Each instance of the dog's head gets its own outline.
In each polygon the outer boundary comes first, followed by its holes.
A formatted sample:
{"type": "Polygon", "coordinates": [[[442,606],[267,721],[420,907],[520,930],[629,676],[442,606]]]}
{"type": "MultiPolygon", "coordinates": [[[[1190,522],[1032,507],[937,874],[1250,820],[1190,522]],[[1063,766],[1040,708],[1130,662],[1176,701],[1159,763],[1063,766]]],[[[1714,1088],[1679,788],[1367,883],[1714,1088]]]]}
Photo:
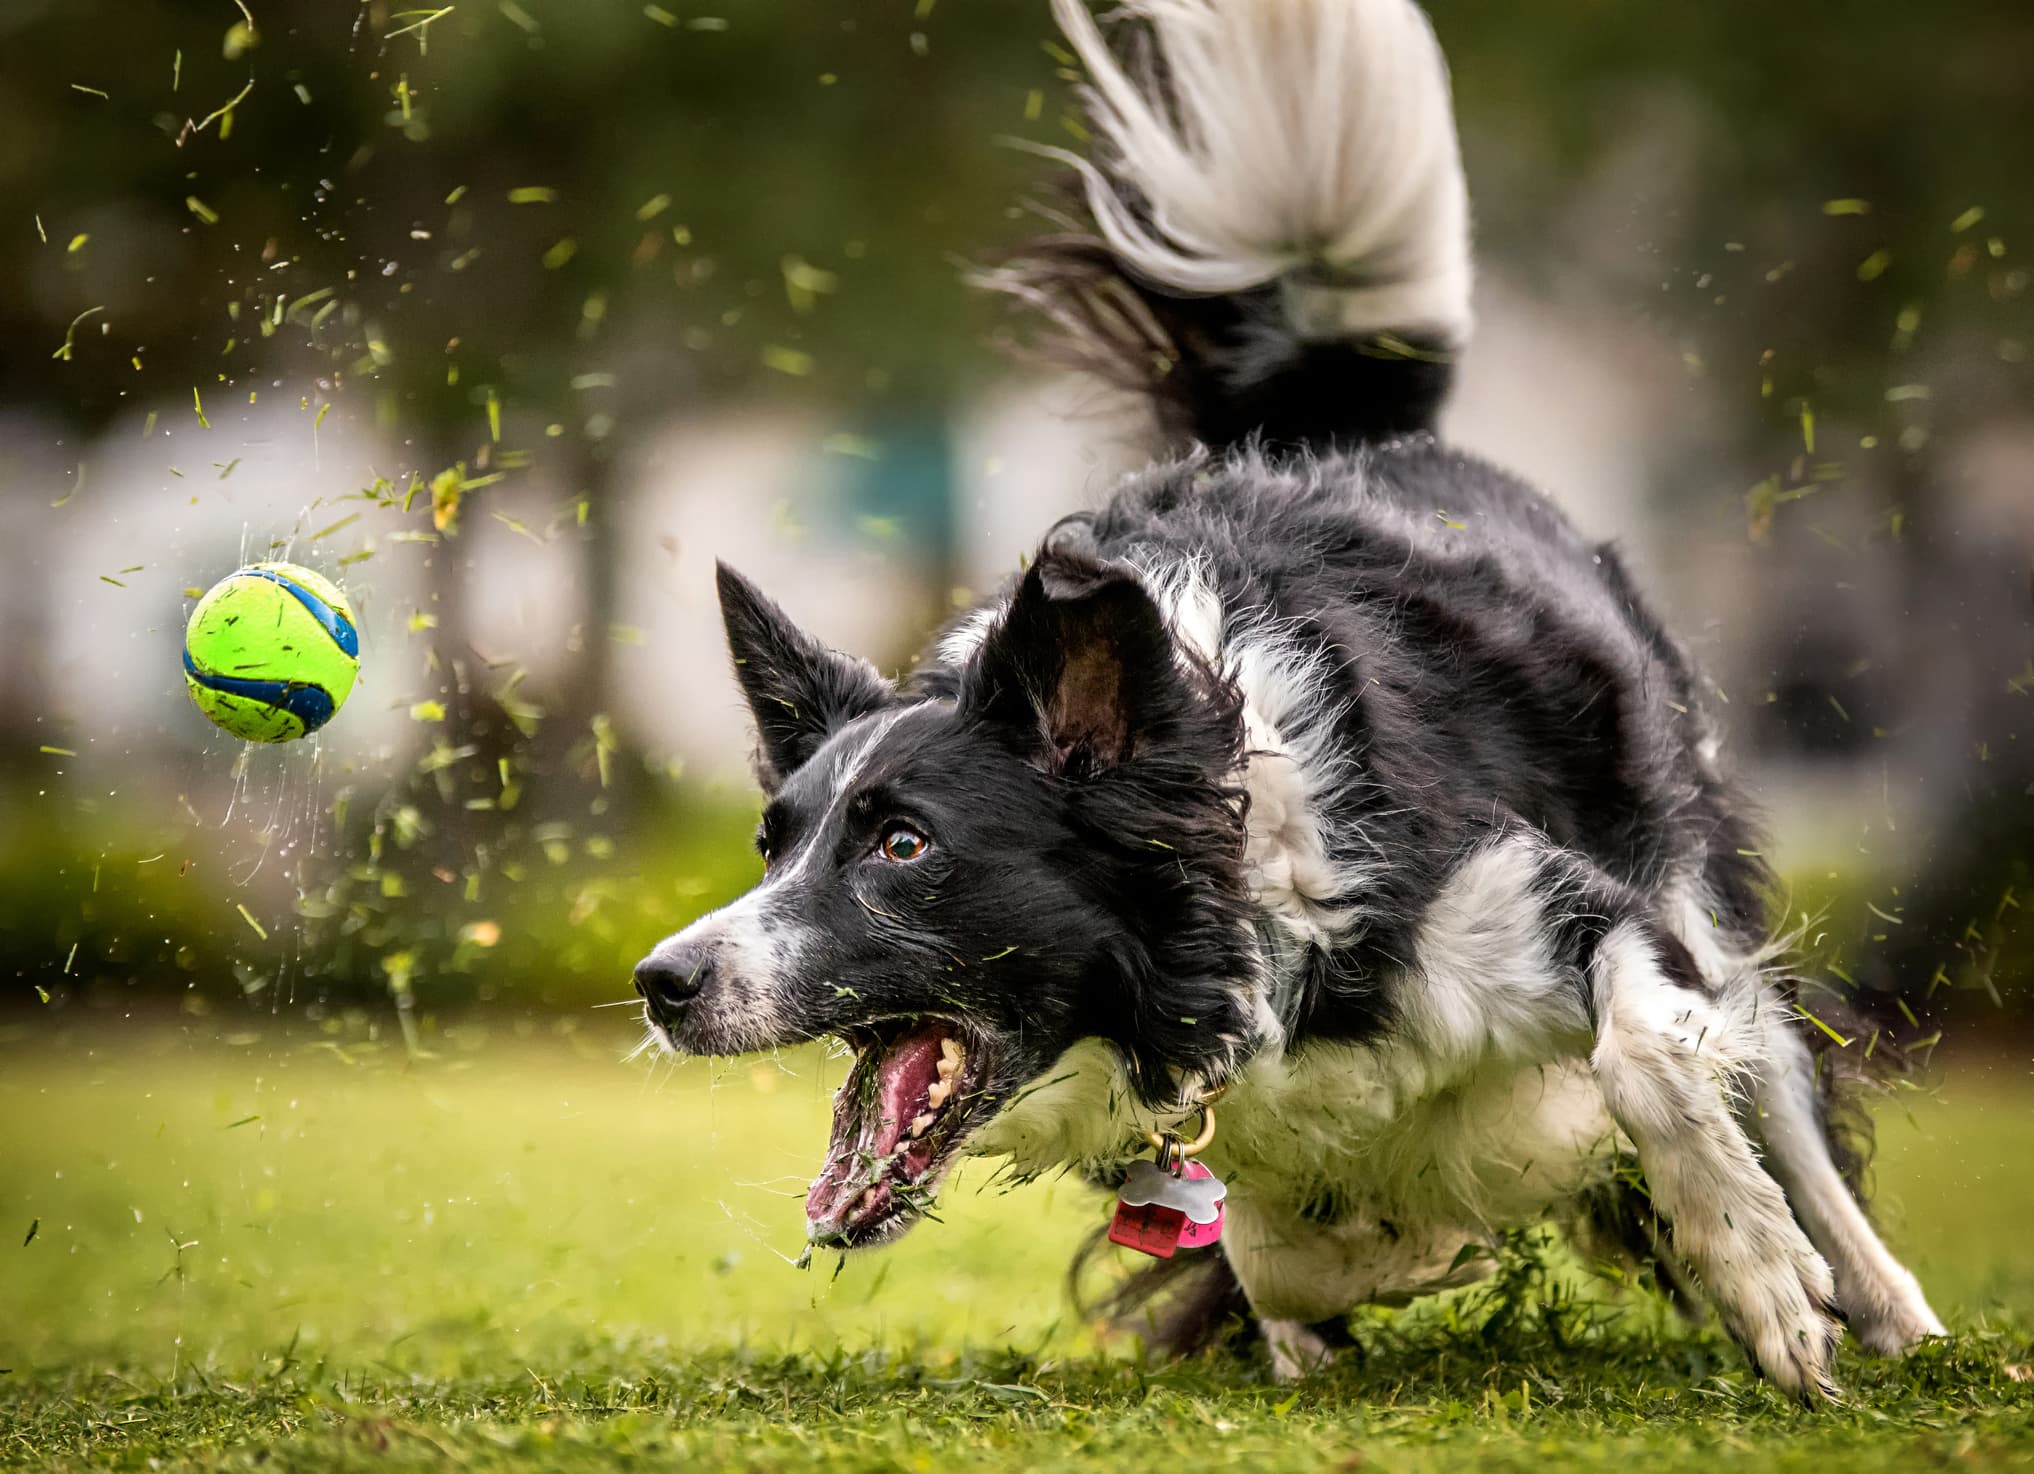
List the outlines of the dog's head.
{"type": "Polygon", "coordinates": [[[1048,551],[964,660],[895,687],[867,663],[820,646],[742,577],[723,566],[718,587],[729,643],[758,734],[757,772],[768,799],[757,841],[767,868],[755,890],[661,942],[635,972],[653,1035],[671,1050],[732,1056],[831,1034],[856,1055],[837,1100],[830,1149],[806,1202],[814,1241],[848,1247],[880,1242],[906,1229],[966,1140],[1080,1040],[1098,1038],[1116,1047],[1135,1090],[1150,1102],[1175,1102],[1186,1079],[1220,1079],[1249,1031],[1246,996],[1256,965],[1241,869],[1243,818],[1235,787],[1241,727],[1232,689],[1179,651],[1154,600],[1130,571],[1048,551]]]}

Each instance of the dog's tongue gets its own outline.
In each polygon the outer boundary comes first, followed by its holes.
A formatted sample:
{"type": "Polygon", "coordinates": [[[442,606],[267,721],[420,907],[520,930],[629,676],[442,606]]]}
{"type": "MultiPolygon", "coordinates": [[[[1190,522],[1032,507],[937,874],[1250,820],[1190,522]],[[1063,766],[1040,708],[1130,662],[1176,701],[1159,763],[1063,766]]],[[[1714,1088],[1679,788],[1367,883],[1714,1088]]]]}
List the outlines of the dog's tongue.
{"type": "Polygon", "coordinates": [[[809,1236],[817,1240],[841,1236],[880,1216],[890,1204],[892,1163],[914,1115],[923,1109],[928,1091],[936,1079],[944,1029],[932,1024],[889,1045],[872,1046],[858,1057],[835,1099],[835,1118],[828,1156],[806,1199],[809,1236]]]}

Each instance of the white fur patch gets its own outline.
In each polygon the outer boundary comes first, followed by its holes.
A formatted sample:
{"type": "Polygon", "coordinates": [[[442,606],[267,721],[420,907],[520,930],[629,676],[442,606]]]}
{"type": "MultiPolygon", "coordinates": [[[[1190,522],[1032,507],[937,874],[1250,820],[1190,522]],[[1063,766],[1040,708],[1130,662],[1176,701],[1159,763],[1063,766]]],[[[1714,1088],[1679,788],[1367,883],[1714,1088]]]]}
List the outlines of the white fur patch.
{"type": "Polygon", "coordinates": [[[964,666],[971,660],[1007,611],[1007,601],[997,601],[973,610],[943,636],[937,647],[937,658],[944,664],[954,667],[964,666]]]}
{"type": "Polygon", "coordinates": [[[1541,1060],[1582,1052],[1590,1029],[1579,978],[1558,966],[1549,923],[1566,908],[1558,895],[1550,899],[1544,890],[1546,852],[1529,838],[1514,836],[1495,841],[1464,859],[1432,902],[1421,926],[1414,961],[1417,977],[1402,989],[1404,1026],[1441,1072],[1472,1069],[1484,1060],[1541,1060]]]}
{"type": "MultiPolygon", "coordinates": [[[[731,1046],[723,1052],[768,1049],[793,1034],[796,1000],[786,982],[810,936],[808,930],[765,909],[773,885],[767,884],[699,919],[658,946],[660,951],[689,939],[707,940],[714,948],[715,980],[707,985],[693,1007],[711,1011],[716,1030],[731,1046]]],[[[660,1050],[671,1051],[671,1041],[645,1012],[651,1043],[660,1050]]]]}
{"type": "MultiPolygon", "coordinates": [[[[1278,1216],[1330,1199],[1375,1220],[1440,1225],[1447,1256],[1497,1226],[1535,1219],[1548,1204],[1570,1196],[1607,1172],[1615,1131],[1587,1067],[1577,1059],[1543,1065],[1493,1062],[1467,1075],[1438,1073],[1424,1052],[1403,1042],[1374,1045],[1316,1045],[1293,1057],[1272,1046],[1242,1066],[1218,1108],[1219,1130],[1208,1160],[1232,1188],[1232,1201],[1254,1202],[1278,1216]]],[[[1143,1151],[1143,1134],[1157,1123],[1135,1100],[1117,1058],[1106,1045],[1090,1039],[1074,1046],[969,1142],[972,1154],[1008,1157],[1013,1171],[1024,1176],[1118,1164],[1143,1151]]],[[[1351,1291],[1341,1310],[1370,1297],[1351,1291]]]]}
{"type": "Polygon", "coordinates": [[[1101,1168],[1117,1164],[1141,1149],[1144,1133],[1152,1127],[1149,1117],[1136,1104],[1120,1061],[1110,1046],[1092,1038],[1072,1045],[1045,1073],[1000,1110],[967,1144],[970,1154],[1007,1157],[1018,1175],[1040,1175],[1067,1167],[1101,1168]]]}
{"type": "Polygon", "coordinates": [[[1230,294],[1284,279],[1287,315],[1303,337],[1334,338],[1387,329],[1435,332],[1452,344],[1466,340],[1471,327],[1468,207],[1444,60],[1425,16],[1410,0],[1125,0],[1124,11],[1149,23],[1163,58],[1166,101],[1117,62],[1082,0],[1054,0],[1054,14],[1089,75],[1094,118],[1107,142],[1109,175],[1073,154],[1051,150],[1085,176],[1090,208],[1111,249],[1142,276],[1191,293],[1230,294]],[[1141,214],[1120,195],[1109,174],[1121,179],[1147,207],[1141,214]]]}
{"type": "Polygon", "coordinates": [[[1225,610],[1202,561],[1144,559],[1137,568],[1180,647],[1182,657],[1233,683],[1243,699],[1244,751],[1243,785],[1247,795],[1245,877],[1258,910],[1286,935],[1274,951],[1270,993],[1251,1000],[1267,1038],[1273,1021],[1282,1035],[1291,998],[1275,974],[1280,959],[1299,956],[1307,945],[1331,947],[1356,923],[1373,868],[1384,860],[1375,852],[1358,860],[1331,855],[1324,818],[1362,777],[1358,765],[1338,752],[1333,726],[1343,713],[1325,654],[1309,648],[1276,620],[1261,611],[1225,610]]]}
{"type": "MultiPolygon", "coordinates": [[[[914,708],[898,707],[870,720],[866,729],[852,747],[841,753],[835,764],[832,790],[829,800],[828,818],[844,803],[859,780],[864,766],[892,728],[914,708]]],[[[808,846],[807,857],[801,857],[801,864],[812,852],[808,846]]]]}
{"type": "Polygon", "coordinates": [[[1213,1161],[1233,1174],[1237,1194],[1294,1209],[1329,1198],[1382,1219],[1450,1225],[1457,1235],[1448,1252],[1498,1226],[1537,1218],[1548,1203],[1568,1197],[1606,1171],[1615,1132],[1589,1073],[1579,1060],[1522,1063],[1488,1059],[1469,1072],[1438,1070],[1434,1058],[1409,1042],[1389,1041],[1373,1045],[1313,1045],[1295,1056],[1263,1055],[1246,1066],[1224,1100],[1213,1161]]]}
{"type": "Polygon", "coordinates": [[[755,1048],[769,1048],[788,1036],[796,1002],[784,980],[792,974],[809,937],[808,930],[764,909],[767,890],[759,889],[709,917],[719,940],[715,968],[723,979],[701,1003],[714,1009],[721,1026],[732,1037],[754,1041],[755,1048]],[[736,978],[742,982],[739,988],[729,986],[736,978]]]}

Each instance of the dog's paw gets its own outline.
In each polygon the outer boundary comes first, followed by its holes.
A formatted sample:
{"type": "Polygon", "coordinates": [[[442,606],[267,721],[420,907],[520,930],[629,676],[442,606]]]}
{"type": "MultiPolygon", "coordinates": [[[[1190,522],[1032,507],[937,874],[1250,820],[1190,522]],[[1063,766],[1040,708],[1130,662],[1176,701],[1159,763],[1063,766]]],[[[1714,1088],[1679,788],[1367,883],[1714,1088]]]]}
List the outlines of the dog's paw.
{"type": "Polygon", "coordinates": [[[1945,1326],[1923,1305],[1921,1314],[1914,1314],[1904,1308],[1869,1318],[1853,1318],[1849,1323],[1861,1346],[1875,1355],[1886,1357],[1902,1357],[1927,1340],[1949,1335],[1945,1326]]]}
{"type": "Polygon", "coordinates": [[[1803,1300],[1798,1304],[1776,1309],[1776,1313],[1753,1324],[1735,1327],[1757,1369],[1780,1389],[1804,1404],[1816,1406],[1835,1400],[1839,1395],[1831,1371],[1835,1349],[1843,1330],[1837,1319],[1803,1300]]]}
{"type": "Polygon", "coordinates": [[[1869,1287],[1846,1284],[1841,1298],[1848,1327],[1866,1350],[1881,1356],[1902,1356],[1924,1340],[1948,1335],[1945,1327],[1929,1306],[1916,1278],[1903,1267],[1891,1266],[1869,1287]]]}
{"type": "Polygon", "coordinates": [[[1843,1327],[1836,1317],[1835,1284],[1831,1269],[1787,1211],[1775,1188],[1771,1204],[1754,1200],[1738,1204],[1735,1212],[1688,1214],[1676,1228],[1676,1242],[1696,1268],[1726,1328],[1744,1348],[1757,1370],[1788,1394],[1812,1405],[1836,1396],[1830,1368],[1843,1327]]]}
{"type": "Polygon", "coordinates": [[[1761,1373],[1787,1394],[1808,1405],[1819,1405],[1838,1397],[1830,1370],[1843,1327],[1834,1314],[1834,1284],[1829,1266],[1790,1222],[1785,1233],[1742,1237],[1782,1240],[1732,1261],[1724,1277],[1732,1284],[1715,1286],[1727,1325],[1761,1373]]]}
{"type": "Polygon", "coordinates": [[[1297,1382],[1331,1364],[1335,1353],[1324,1339],[1303,1321],[1265,1318],[1260,1324],[1271,1359],[1273,1378],[1280,1383],[1297,1382]]]}

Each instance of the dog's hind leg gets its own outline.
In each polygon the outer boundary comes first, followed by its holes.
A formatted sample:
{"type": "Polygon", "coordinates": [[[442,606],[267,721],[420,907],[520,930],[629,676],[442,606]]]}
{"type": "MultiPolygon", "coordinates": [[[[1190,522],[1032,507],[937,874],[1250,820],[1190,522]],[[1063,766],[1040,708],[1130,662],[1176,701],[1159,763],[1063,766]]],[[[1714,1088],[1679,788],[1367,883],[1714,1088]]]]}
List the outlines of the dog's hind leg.
{"type": "Polygon", "coordinates": [[[1781,1184],[1798,1220],[1834,1270],[1837,1304],[1844,1319],[1865,1347],[1880,1354],[1899,1355],[1927,1337],[1947,1334],[1911,1272],[1894,1257],[1879,1238],[1834,1163],[1818,1107],[1812,1053],[1777,1010],[1767,1018],[1767,1060],[1754,1097],[1768,1168],[1781,1184]]]}
{"type": "Polygon", "coordinates": [[[1713,997],[1702,987],[1692,959],[1678,941],[1641,921],[1626,918],[1604,934],[1588,967],[1597,1038],[1590,1062],[1612,1115],[1635,1145],[1654,1204],[1668,1221],[1674,1249],[1694,1270],[1725,1324],[1763,1372],[1788,1392],[1810,1402],[1833,1394],[1829,1364],[1840,1329],[1829,1313],[1834,1288],[1829,1268],[1794,1219],[1779,1183],[1763,1169],[1728,1099],[1757,1070],[1764,1041],[1754,1010],[1759,995],[1713,997]]]}
{"type": "Polygon", "coordinates": [[[1260,1319],[1259,1326],[1270,1355],[1274,1380],[1285,1383],[1296,1382],[1331,1365],[1335,1352],[1324,1336],[1308,1323],[1295,1319],[1260,1319]]]}
{"type": "Polygon", "coordinates": [[[1473,1282],[1489,1273],[1489,1260],[1460,1256],[1463,1242],[1480,1237],[1476,1230],[1445,1224],[1386,1224],[1360,1211],[1330,1222],[1289,1204],[1267,1203],[1248,1194],[1230,1197],[1222,1249],[1250,1303],[1271,1356],[1274,1376],[1283,1381],[1295,1380],[1330,1364],[1334,1353],[1333,1325],[1362,1304],[1401,1303],[1417,1296],[1473,1282]]]}

